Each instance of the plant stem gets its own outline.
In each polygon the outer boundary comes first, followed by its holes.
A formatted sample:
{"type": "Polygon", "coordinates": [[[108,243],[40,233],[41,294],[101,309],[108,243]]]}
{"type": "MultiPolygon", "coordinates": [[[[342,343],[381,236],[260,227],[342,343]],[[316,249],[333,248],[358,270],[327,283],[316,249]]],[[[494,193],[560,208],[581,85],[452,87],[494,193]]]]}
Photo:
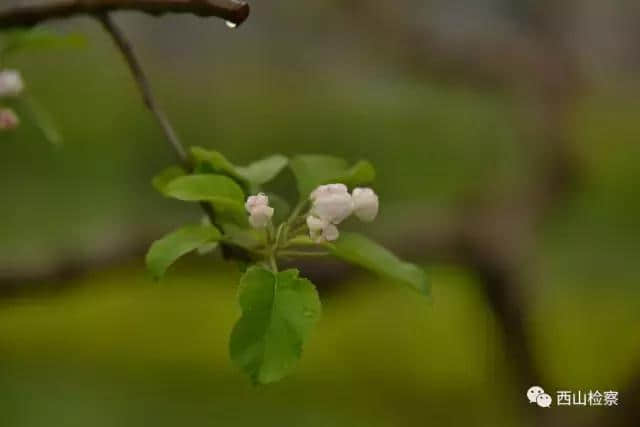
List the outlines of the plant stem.
{"type": "Polygon", "coordinates": [[[280,251],[278,252],[278,256],[287,257],[321,257],[330,255],[330,253],[328,252],[310,252],[291,250],[286,250],[284,251],[280,251]]]}
{"type": "Polygon", "coordinates": [[[276,257],[274,252],[272,252],[269,257],[269,261],[271,268],[274,273],[278,273],[278,269],[277,264],[276,257]]]}
{"type": "Polygon", "coordinates": [[[274,246],[274,250],[277,251],[279,247],[283,231],[286,227],[286,223],[281,223],[278,228],[276,232],[274,246]]]}
{"type": "Polygon", "coordinates": [[[292,225],[298,217],[303,209],[307,204],[308,200],[304,199],[298,202],[298,203],[292,212],[288,220],[287,219],[287,224],[292,225]]]}
{"type": "Polygon", "coordinates": [[[301,225],[292,231],[291,235],[294,236],[294,237],[307,231],[307,227],[306,224],[303,224],[301,225]]]}
{"type": "Polygon", "coordinates": [[[143,101],[146,106],[154,116],[168,141],[171,145],[180,161],[187,170],[191,170],[192,166],[185,148],[163,110],[159,106],[153,94],[149,81],[144,72],[134,52],[131,44],[124,34],[118,27],[108,13],[103,14],[97,14],[96,17],[110,35],[124,57],[143,97],[143,101]]]}
{"type": "MultiPolygon", "coordinates": [[[[111,37],[125,59],[131,73],[135,80],[140,91],[145,105],[153,115],[159,125],[167,140],[172,147],[183,167],[189,172],[193,170],[193,166],[185,148],[168,118],[157,102],[148,79],[141,65],[134,52],[133,47],[125,35],[116,24],[108,13],[95,14],[96,19],[100,22],[111,37]]],[[[217,225],[215,218],[215,213],[211,205],[205,202],[201,202],[200,205],[202,209],[208,217],[213,225],[217,225]]],[[[227,250],[222,246],[223,254],[227,250]]]]}

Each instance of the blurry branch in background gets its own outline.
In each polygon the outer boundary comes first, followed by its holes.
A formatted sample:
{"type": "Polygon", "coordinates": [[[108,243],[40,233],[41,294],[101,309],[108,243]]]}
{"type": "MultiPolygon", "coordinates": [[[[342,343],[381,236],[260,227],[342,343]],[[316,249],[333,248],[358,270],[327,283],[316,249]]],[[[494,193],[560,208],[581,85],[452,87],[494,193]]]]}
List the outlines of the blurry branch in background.
{"type": "Polygon", "coordinates": [[[496,197],[489,188],[485,194],[470,195],[473,202],[453,214],[454,222],[447,233],[440,232],[434,242],[433,230],[421,233],[414,231],[416,248],[425,248],[437,258],[448,255],[452,260],[470,268],[477,276],[503,332],[507,357],[512,363],[519,388],[542,383],[541,373],[534,359],[526,323],[528,306],[524,295],[527,265],[534,247],[536,229],[544,220],[551,209],[564,201],[576,183],[577,171],[570,133],[571,119],[576,99],[584,89],[575,54],[565,47],[563,38],[567,16],[564,3],[550,0],[529,3],[523,9],[529,24],[517,36],[502,40],[489,40],[478,37],[451,40],[444,38],[426,25],[413,24],[405,9],[363,0],[345,0],[340,2],[349,14],[351,26],[361,28],[372,37],[377,49],[386,48],[411,71],[430,78],[482,90],[496,88],[511,93],[522,109],[520,133],[530,162],[531,175],[525,180],[525,188],[518,188],[515,193],[496,197]]]}
{"type": "Polygon", "coordinates": [[[246,2],[238,0],[60,0],[37,5],[17,6],[0,10],[0,28],[32,26],[51,19],[67,18],[76,15],[98,15],[118,11],[138,11],[154,15],[161,15],[167,13],[185,13],[205,17],[218,17],[236,24],[240,24],[246,20],[249,15],[249,7],[246,2]]]}
{"type": "Polygon", "coordinates": [[[10,268],[5,265],[0,271],[0,299],[21,298],[26,295],[55,293],[75,286],[75,280],[80,279],[96,271],[101,271],[120,266],[129,260],[139,260],[141,255],[145,253],[148,248],[148,242],[156,238],[163,230],[143,229],[137,227],[122,234],[128,237],[124,240],[112,241],[98,247],[81,251],[81,255],[75,251],[70,253],[56,256],[54,260],[37,263],[32,262],[25,266],[17,265],[10,268]]]}
{"type": "Polygon", "coordinates": [[[580,426],[597,427],[603,426],[612,427],[619,427],[628,426],[633,427],[637,425],[640,418],[640,386],[640,369],[635,368],[637,370],[629,375],[629,380],[619,392],[621,398],[626,400],[621,406],[617,407],[615,411],[599,414],[580,426]]]}

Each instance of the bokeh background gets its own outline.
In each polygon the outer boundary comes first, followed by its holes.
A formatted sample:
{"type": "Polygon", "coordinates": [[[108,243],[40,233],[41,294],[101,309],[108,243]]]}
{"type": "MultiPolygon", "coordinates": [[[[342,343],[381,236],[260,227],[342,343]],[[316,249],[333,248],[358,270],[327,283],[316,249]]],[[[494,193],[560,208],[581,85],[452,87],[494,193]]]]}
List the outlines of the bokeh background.
{"type": "Polygon", "coordinates": [[[338,264],[307,265],[320,290],[325,312],[295,373],[278,384],[255,388],[230,362],[227,353],[228,335],[239,314],[235,297],[239,271],[216,256],[184,258],[161,283],[154,283],[144,269],[144,252],[151,241],[184,222],[201,218],[197,207],[164,199],[149,185],[153,174],[176,160],[144,106],[120,56],[96,23],[85,17],[46,25],[63,33],[82,32],[89,42],[86,48],[23,53],[2,65],[22,70],[30,95],[49,111],[65,140],[55,148],[27,120],[18,131],[0,136],[0,426],[37,426],[242,425],[355,426],[637,425],[640,415],[640,200],[637,185],[640,181],[640,38],[637,0],[534,1],[530,0],[263,1],[255,0],[248,22],[234,31],[219,20],[174,15],[156,19],[133,12],[115,16],[135,45],[159,98],[186,144],[216,148],[241,165],[268,154],[325,153],[374,162],[379,173],[375,186],[382,201],[381,217],[365,231],[430,272],[434,298],[428,302],[399,286],[338,264]],[[618,408],[537,408],[526,403],[525,390],[536,382],[555,397],[555,390],[615,390],[621,394],[618,408]]]}

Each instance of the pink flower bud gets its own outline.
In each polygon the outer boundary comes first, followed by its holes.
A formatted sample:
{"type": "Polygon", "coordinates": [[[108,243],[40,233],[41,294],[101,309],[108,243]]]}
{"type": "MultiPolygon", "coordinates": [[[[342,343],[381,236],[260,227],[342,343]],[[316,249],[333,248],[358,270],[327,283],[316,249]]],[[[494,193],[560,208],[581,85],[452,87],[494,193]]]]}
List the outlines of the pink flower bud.
{"type": "Polygon", "coordinates": [[[263,206],[261,205],[252,210],[249,219],[250,224],[255,228],[266,228],[274,214],[274,209],[268,206],[263,206]]]}
{"type": "Polygon", "coordinates": [[[268,206],[269,199],[265,194],[259,193],[258,195],[250,196],[245,204],[245,207],[249,214],[249,221],[252,227],[257,228],[266,228],[272,218],[274,213],[274,209],[268,206]]]}
{"type": "Polygon", "coordinates": [[[259,206],[268,206],[269,202],[269,197],[262,193],[255,195],[249,196],[245,204],[246,209],[250,214],[253,209],[259,206]]]}
{"type": "Polygon", "coordinates": [[[18,117],[13,110],[5,108],[0,110],[0,131],[12,130],[18,127],[20,123],[20,121],[18,117]]]}

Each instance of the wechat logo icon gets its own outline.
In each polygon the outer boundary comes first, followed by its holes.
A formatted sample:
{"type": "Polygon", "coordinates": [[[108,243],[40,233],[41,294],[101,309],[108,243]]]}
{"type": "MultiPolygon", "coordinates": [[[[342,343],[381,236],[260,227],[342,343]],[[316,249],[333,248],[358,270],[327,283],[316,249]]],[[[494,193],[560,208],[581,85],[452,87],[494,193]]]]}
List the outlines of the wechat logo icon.
{"type": "Polygon", "coordinates": [[[528,389],[527,394],[528,399],[530,403],[536,403],[540,407],[547,408],[551,406],[552,402],[552,397],[548,394],[546,394],[542,388],[538,386],[533,386],[528,389]]]}

